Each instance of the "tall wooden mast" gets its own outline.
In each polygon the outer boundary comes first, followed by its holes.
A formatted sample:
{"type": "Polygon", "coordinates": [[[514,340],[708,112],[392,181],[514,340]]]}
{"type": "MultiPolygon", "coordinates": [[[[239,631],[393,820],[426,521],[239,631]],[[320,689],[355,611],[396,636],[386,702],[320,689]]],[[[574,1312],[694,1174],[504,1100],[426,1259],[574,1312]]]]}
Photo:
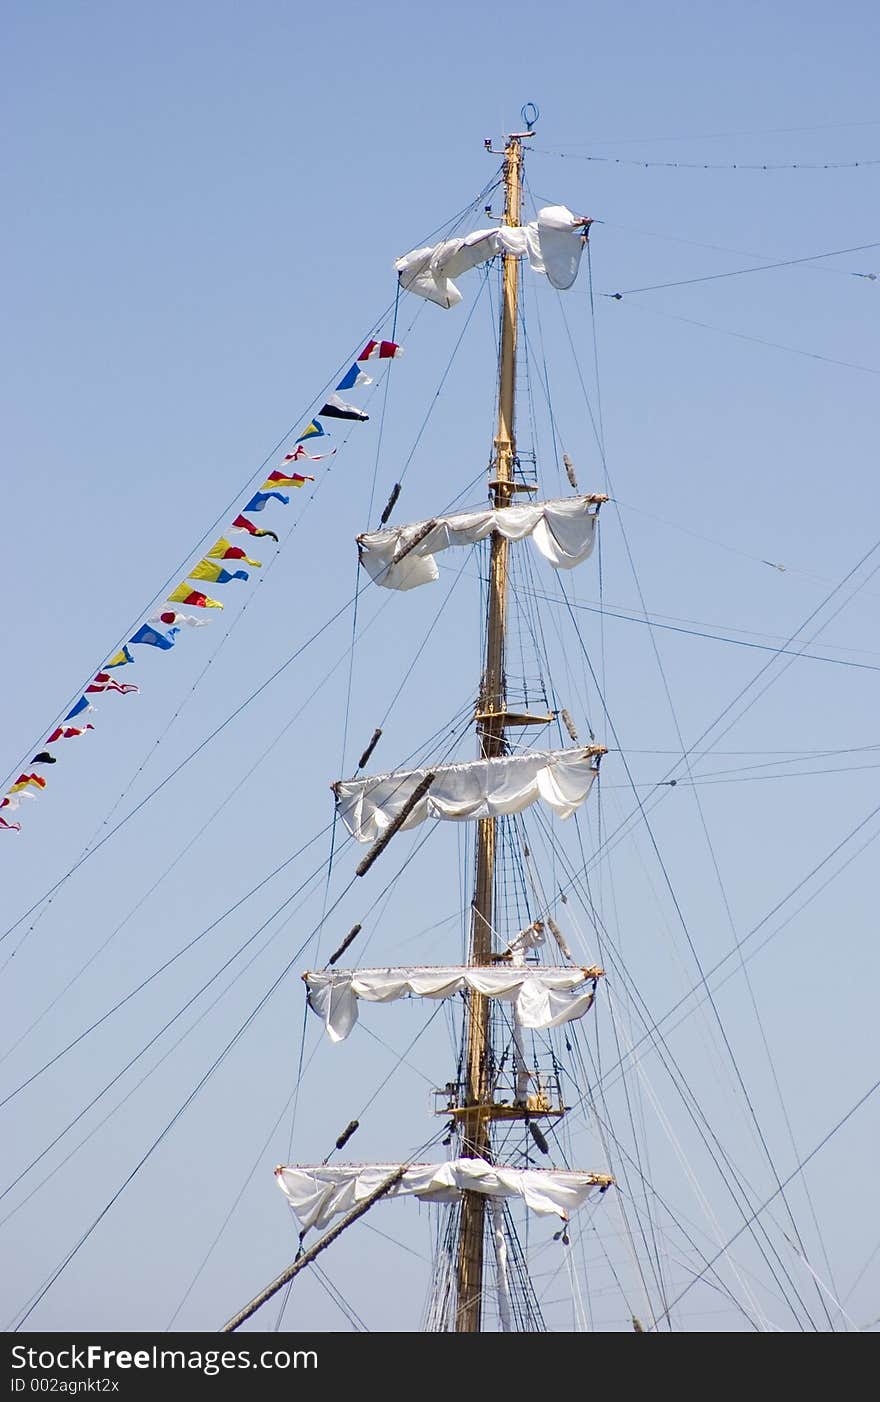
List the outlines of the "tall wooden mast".
{"type": "MultiPolygon", "coordinates": [[[[486,651],[478,711],[478,734],[481,758],[492,758],[503,753],[506,709],[505,659],[508,541],[495,531],[491,538],[486,651]]],[[[515,400],[519,263],[515,254],[503,254],[503,291],[497,429],[494,445],[492,492],[496,509],[510,506],[514,492],[513,471],[515,455],[515,400]]],[[[489,1002],[485,996],[471,992],[466,1032],[465,1111],[461,1118],[462,1157],[489,1157],[492,1089],[489,1083],[490,1039],[489,1002]]],[[[456,1332],[480,1332],[482,1319],[484,1222],[486,1199],[480,1193],[463,1193],[458,1244],[456,1332]]],[[[475,889],[472,905],[470,962],[481,966],[492,962],[496,841],[496,819],[486,819],[478,822],[475,889]]],[[[522,141],[527,132],[508,136],[504,168],[505,202],[503,224],[521,225],[522,141]]]]}

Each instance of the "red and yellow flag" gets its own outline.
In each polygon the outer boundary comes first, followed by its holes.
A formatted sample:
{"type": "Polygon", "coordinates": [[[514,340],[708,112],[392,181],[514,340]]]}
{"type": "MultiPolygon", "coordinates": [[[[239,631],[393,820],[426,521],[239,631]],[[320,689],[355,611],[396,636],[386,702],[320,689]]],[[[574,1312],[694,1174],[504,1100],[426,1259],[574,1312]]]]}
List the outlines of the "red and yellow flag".
{"type": "Polygon", "coordinates": [[[297,473],[289,474],[279,470],[274,470],[259,489],[262,492],[276,490],[281,487],[293,487],[300,488],[307,482],[311,482],[315,480],[313,476],[303,475],[297,473]]]}
{"type": "Polygon", "coordinates": [[[39,775],[33,773],[29,774],[21,774],[8,791],[9,794],[14,794],[20,792],[31,785],[43,789],[46,787],[47,783],[46,779],[39,775]]]}
{"type": "Polygon", "coordinates": [[[240,560],[255,568],[260,568],[262,563],[248,556],[244,550],[231,544],[226,538],[222,537],[208,550],[206,558],[224,560],[229,559],[240,560]]]}
{"type": "Polygon", "coordinates": [[[224,604],[192,589],[184,581],[167,597],[169,601],[180,603],[195,607],[213,608],[222,609],[224,604]]]}

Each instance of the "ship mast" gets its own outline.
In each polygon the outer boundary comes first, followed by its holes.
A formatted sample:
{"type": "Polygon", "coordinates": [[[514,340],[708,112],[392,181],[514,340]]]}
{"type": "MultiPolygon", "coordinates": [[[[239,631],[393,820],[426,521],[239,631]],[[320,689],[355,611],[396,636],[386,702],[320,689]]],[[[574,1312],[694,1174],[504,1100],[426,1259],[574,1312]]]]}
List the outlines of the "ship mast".
{"type": "MultiPolygon", "coordinates": [[[[491,536],[486,651],[478,708],[478,734],[481,758],[490,759],[503,754],[506,715],[505,664],[508,541],[495,531],[491,536]]],[[[492,491],[495,508],[509,507],[516,489],[512,480],[515,455],[515,399],[519,258],[512,253],[503,254],[503,290],[497,428],[494,444],[492,491]]],[[[466,1024],[465,1109],[461,1117],[462,1157],[489,1157],[492,1091],[489,1083],[490,1041],[489,999],[471,991],[466,1024]]],[[[463,1193],[458,1241],[456,1332],[480,1332],[482,1315],[485,1196],[471,1191],[463,1193]]],[[[477,833],[475,890],[472,907],[469,963],[483,966],[492,963],[496,845],[496,818],[479,820],[477,833]]],[[[522,140],[531,132],[510,134],[504,151],[505,225],[520,226],[522,182],[522,140]]]]}
{"type": "MultiPolygon", "coordinates": [[[[322,970],[305,972],[309,1001],[334,1041],[344,1040],[357,1020],[358,999],[384,1002],[407,996],[467,997],[463,1046],[456,1080],[435,1093],[446,1103],[435,1112],[451,1116],[458,1149],[444,1164],[350,1165],[281,1165],[275,1174],[306,1232],[374,1189],[456,1204],[458,1213],[448,1218],[430,1312],[431,1327],[470,1333],[482,1331],[486,1277],[485,1244],[491,1229],[501,1330],[542,1323],[538,1299],[521,1275],[512,1295],[507,1264],[509,1243],[518,1273],[526,1264],[515,1230],[506,1229],[502,1198],[520,1197],[534,1210],[568,1219],[568,1207],[581,1205],[593,1187],[603,1192],[614,1182],[608,1175],[552,1167],[541,1171],[494,1164],[493,1123],[523,1121],[543,1154],[551,1151],[534,1120],[565,1115],[555,1060],[553,1081],[527,1063],[521,1032],[557,1026],[587,1013],[603,970],[575,964],[550,914],[511,937],[497,894],[498,814],[517,814],[540,798],[563,819],[583,804],[595,779],[604,746],[575,744],[576,748],[508,755],[505,735],[511,727],[550,725],[555,715],[509,710],[505,669],[509,539],[532,533],[538,550],[556,568],[570,568],[590,556],[602,495],[579,495],[518,511],[514,494],[537,488],[516,480],[515,410],[519,264],[524,254],[555,288],[572,285],[589,223],[562,206],[547,206],[526,229],[521,222],[523,143],[532,130],[508,135],[503,153],[504,227],[410,251],[395,262],[401,287],[449,309],[461,297],[449,275],[503,256],[497,424],[488,485],[492,507],[357,536],[361,562],[376,583],[391,589],[410,589],[438,577],[434,555],[450,547],[490,539],[485,656],[475,714],[479,752],[477,760],[334,782],[337,812],[353,837],[372,846],[356,870],[361,877],[397,832],[433,817],[477,822],[468,962],[463,966],[345,970],[333,967],[362,927],[356,924],[322,970]],[[512,1042],[496,1062],[492,1046],[492,999],[514,1001],[512,1042]],[[525,950],[542,942],[545,922],[554,934],[566,963],[552,968],[527,959],[525,950]],[[499,1087],[508,1052],[511,1058],[506,1081],[499,1087]]],[[[358,1127],[355,1119],[335,1143],[340,1150],[358,1127]]],[[[358,767],[363,768],[382,730],[377,730],[358,767]]],[[[382,519],[383,528],[399,491],[396,486],[382,519]]],[[[290,1270],[273,1282],[272,1291],[290,1280],[290,1270]]]]}

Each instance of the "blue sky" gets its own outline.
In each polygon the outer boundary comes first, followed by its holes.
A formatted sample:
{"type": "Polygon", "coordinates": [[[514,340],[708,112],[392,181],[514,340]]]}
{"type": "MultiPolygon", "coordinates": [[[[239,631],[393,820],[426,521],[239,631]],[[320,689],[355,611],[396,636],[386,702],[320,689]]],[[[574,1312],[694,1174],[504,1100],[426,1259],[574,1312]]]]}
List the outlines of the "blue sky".
{"type": "MultiPolygon", "coordinates": [[[[876,540],[877,283],[851,274],[880,270],[880,250],[613,299],[600,295],[877,242],[877,167],[752,171],[635,164],[844,166],[880,158],[875,90],[876,16],[866,4],[586,9],[578,4],[422,13],[389,5],[308,9],[258,1],[251,5],[13,5],[7,15],[4,420],[3,766],[13,777],[94,671],[259,479],[262,464],[394,299],[393,259],[472,201],[497,166],[482,143],[518,126],[524,101],[542,109],[527,172],[531,193],[590,215],[602,410],[615,506],[603,512],[603,598],[609,609],[638,614],[641,600],[658,621],[771,645],[787,638],[876,540]]],[[[23,945],[4,971],[3,1051],[62,995],[1,1068],[4,1095],[331,820],[327,783],[349,768],[391,703],[379,768],[398,763],[471,701],[479,668],[477,559],[445,568],[431,598],[362,599],[349,702],[349,610],[180,774],[0,946],[23,945]],[[396,689],[447,594],[450,599],[399,701],[396,689]],[[68,979],[113,935],[70,993],[68,979]]],[[[1,834],[5,930],[353,595],[354,538],[400,474],[475,299],[480,301],[409,468],[397,520],[435,513],[480,474],[491,447],[495,374],[490,290],[462,279],[465,305],[448,314],[403,298],[398,325],[408,354],[394,367],[379,452],[382,382],[328,473],[265,524],[293,528],[271,569],[169,655],[138,657],[139,697],[99,699],[95,734],[65,750],[20,837],[1,834]]],[[[318,1159],[425,1021],[414,1005],[364,1019],[389,1042],[318,1048],[290,1122],[302,1027],[301,990],[293,973],[27,1322],[30,1328],[164,1328],[245,1182],[247,1187],[176,1325],[211,1330],[290,1259],[293,1235],[270,1170],[289,1150],[318,1159]]],[[[798,1161],[781,1119],[774,1075],[804,1154],[871,1084],[873,866],[870,847],[749,966],[774,1065],[770,1068],[741,972],[719,995],[719,1009],[782,1172],[798,1161]]],[[[77,1240],[313,928],[355,864],[342,852],[328,897],[319,878],[255,965],[222,978],[0,1206],[15,1205],[50,1168],[59,1173],[1,1228],[3,1320],[16,1315],[77,1240]]],[[[721,784],[663,799],[652,829],[701,963],[708,967],[754,924],[873,808],[873,773],[850,772],[721,784]]],[[[690,744],[771,654],[658,629],[661,676],[646,626],[583,613],[583,641],[604,666],[606,704],[637,782],[651,784],[674,761],[679,729],[690,744]]],[[[4,1109],[9,1182],[328,854],[324,837],[88,1041],[4,1109]]],[[[749,763],[875,743],[874,561],[808,631],[840,664],[795,661],[716,747],[749,763]]],[[[648,833],[641,830],[603,865],[599,894],[633,980],[656,1015],[693,984],[697,972],[648,833]]],[[[520,416],[547,491],[562,491],[538,381],[542,336],[558,426],[585,487],[601,487],[603,472],[557,300],[532,279],[524,289],[537,425],[520,416]]],[[[879,1236],[868,1151],[878,1124],[872,1103],[814,1164],[809,1182],[836,1284],[847,1294],[879,1236]]],[[[468,856],[457,834],[441,833],[372,934],[372,960],[459,958],[460,925],[437,938],[418,932],[460,908],[468,856]]],[[[418,1328],[425,1263],[367,1230],[326,1269],[373,1327],[418,1328]]],[[[406,1154],[430,1135],[425,1082],[447,1080],[454,1054],[441,1016],[364,1120],[356,1157],[406,1154]]],[[[759,1200],[774,1189],[712,1022],[693,1018],[670,1041],[759,1200]]],[[[732,1235],[738,1218],[689,1139],[681,1103],[652,1062],[643,1085],[655,1183],[689,1221],[696,1213],[679,1147],[732,1235]],[[650,1117],[655,1096],[677,1139],[650,1117]]],[[[604,734],[600,703],[560,605],[547,625],[554,679],[574,713],[604,734]]],[[[586,269],[564,306],[589,393],[596,383],[586,269]]],[[[317,1284],[305,1281],[284,1320],[292,1328],[348,1327],[317,1284]]],[[[428,1253],[428,1213],[398,1203],[376,1225],[428,1253]]],[[[612,752],[602,774],[608,828],[627,810],[626,773],[612,752]]],[[[628,1328],[627,1310],[605,1290],[599,1263],[595,1283],[599,1326],[628,1328]]],[[[734,1312],[715,1317],[709,1295],[680,1328],[741,1327],[734,1312]]],[[[846,1308],[867,1325],[878,1278],[876,1261],[846,1308]]],[[[358,920],[367,896],[346,897],[325,941],[358,920]]],[[[572,584],[577,601],[595,607],[599,585],[592,564],[572,584]]],[[[815,1268],[825,1261],[802,1194],[796,1203],[815,1268]]],[[[602,1144],[587,1124],[574,1148],[595,1158],[602,1144]]],[[[768,1315],[790,1328],[784,1309],[762,1295],[768,1315]]]]}

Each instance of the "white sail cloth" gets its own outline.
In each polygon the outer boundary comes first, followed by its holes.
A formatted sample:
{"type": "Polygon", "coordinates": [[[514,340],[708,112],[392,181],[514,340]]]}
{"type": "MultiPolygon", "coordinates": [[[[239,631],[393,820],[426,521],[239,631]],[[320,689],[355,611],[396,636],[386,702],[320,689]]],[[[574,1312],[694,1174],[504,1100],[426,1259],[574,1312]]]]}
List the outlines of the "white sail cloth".
{"type": "Polygon", "coordinates": [[[401,825],[405,830],[416,826],[429,817],[459,821],[475,820],[518,813],[541,797],[561,819],[567,818],[585,801],[596,775],[595,750],[588,746],[395,772],[366,778],[338,781],[333,786],[337,812],[350,833],[361,843],[372,842],[382,834],[399,815],[427,773],[436,775],[430,788],[401,825]]]}
{"type": "Polygon", "coordinates": [[[503,1207],[499,1201],[491,1199],[489,1204],[496,1269],[496,1293],[502,1333],[514,1332],[514,1327],[509,1277],[507,1244],[504,1228],[503,1207]]]}
{"type": "MultiPolygon", "coordinates": [[[[413,1195],[424,1201],[444,1203],[456,1201],[463,1190],[475,1191],[492,1198],[521,1197],[529,1209],[540,1215],[556,1215],[564,1220],[585,1202],[592,1188],[606,1186],[610,1181],[606,1176],[572,1170],[538,1170],[493,1166],[484,1160],[463,1158],[440,1164],[418,1164],[407,1167],[402,1178],[388,1192],[388,1197],[413,1195]]],[[[305,1231],[311,1227],[324,1228],[335,1216],[348,1212],[381,1186],[399,1164],[278,1166],[275,1176],[305,1231]]]]}
{"type": "Polygon", "coordinates": [[[536,503],[467,512],[436,518],[436,523],[412,549],[406,550],[428,523],[422,522],[364,534],[357,538],[361,562],[375,583],[387,588],[406,590],[437,580],[439,573],[435,555],[453,546],[470,546],[484,540],[495,530],[508,540],[518,541],[530,536],[541,555],[556,569],[571,569],[586,560],[593,550],[597,517],[594,503],[588,495],[536,503]],[[395,559],[405,551],[404,558],[397,564],[395,559]]]}
{"type": "Polygon", "coordinates": [[[546,275],[552,286],[561,289],[569,288],[576,278],[584,242],[585,221],[563,206],[548,206],[539,210],[536,221],[524,226],[505,226],[475,231],[463,237],[445,240],[436,245],[412,250],[394,262],[401,287],[448,310],[463,299],[452,279],[501,253],[527,256],[533,271],[546,275]]]}
{"type": "Polygon", "coordinates": [[[358,1018],[358,1000],[385,1004],[409,996],[443,1000],[468,989],[513,1004],[515,1017],[520,1027],[539,1031],[582,1017],[593,1003],[593,989],[584,982],[592,977],[584,968],[542,967],[517,967],[507,964],[489,967],[459,966],[310,971],[302,975],[308,989],[310,1006],[322,1019],[330,1039],[337,1043],[348,1037],[358,1018]]]}

